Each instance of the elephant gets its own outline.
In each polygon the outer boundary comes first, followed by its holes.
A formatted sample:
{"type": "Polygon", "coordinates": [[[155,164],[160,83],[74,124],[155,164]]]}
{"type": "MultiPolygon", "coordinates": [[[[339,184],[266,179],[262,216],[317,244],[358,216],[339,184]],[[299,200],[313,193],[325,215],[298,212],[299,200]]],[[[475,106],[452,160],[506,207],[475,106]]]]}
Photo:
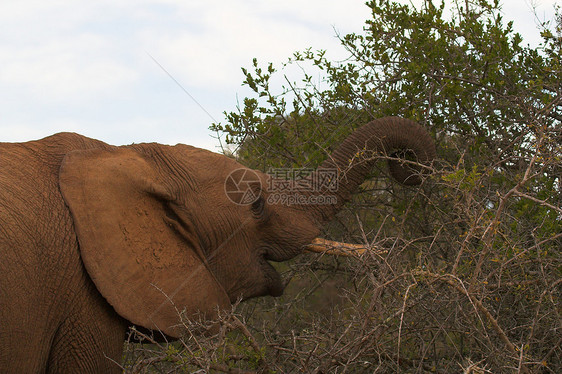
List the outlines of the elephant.
{"type": "Polygon", "coordinates": [[[181,144],[173,146],[151,143],[114,146],[74,133],[59,133],[39,140],[20,143],[0,143],[0,371],[11,373],[118,373],[125,338],[130,325],[151,330],[173,339],[181,337],[178,310],[189,316],[204,316],[209,319],[239,300],[267,295],[280,296],[285,286],[271,262],[286,261],[296,256],[318,237],[323,226],[330,221],[364,180],[376,161],[374,154],[393,156],[412,154],[417,162],[403,162],[397,157],[388,157],[391,175],[405,185],[415,185],[421,182],[420,176],[436,156],[434,141],[424,128],[411,120],[395,117],[384,117],[367,123],[350,134],[323,163],[303,180],[310,182],[327,171],[337,171],[337,188],[327,185],[297,192],[305,198],[292,203],[275,203],[269,199],[275,176],[245,167],[231,157],[181,144]],[[319,202],[317,196],[332,193],[336,199],[328,204],[319,202]]]}

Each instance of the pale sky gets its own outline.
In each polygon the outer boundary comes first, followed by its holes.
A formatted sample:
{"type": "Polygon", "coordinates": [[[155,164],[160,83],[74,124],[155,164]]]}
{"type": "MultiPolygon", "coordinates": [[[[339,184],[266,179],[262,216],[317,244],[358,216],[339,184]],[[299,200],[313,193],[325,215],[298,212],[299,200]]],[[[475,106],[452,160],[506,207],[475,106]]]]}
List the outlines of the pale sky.
{"type": "MultiPolygon", "coordinates": [[[[183,143],[218,151],[218,142],[208,128],[213,121],[225,122],[223,111],[233,111],[249,91],[241,86],[243,79],[240,67],[250,67],[254,56],[264,65],[272,61],[277,67],[296,51],[311,47],[315,50],[326,48],[331,59],[342,59],[346,54],[336,37],[336,31],[342,34],[361,31],[371,12],[363,0],[243,0],[121,0],[81,1],[59,0],[3,0],[0,5],[0,141],[23,141],[36,139],[62,131],[73,131],[117,145],[152,141],[169,144],[183,143]],[[189,94],[185,93],[169,75],[173,77],[189,94]]],[[[515,30],[523,35],[524,43],[535,45],[540,40],[529,0],[503,0],[505,19],[515,21],[515,30]]],[[[539,16],[549,19],[553,18],[555,0],[531,0],[538,8],[539,16]]]]}

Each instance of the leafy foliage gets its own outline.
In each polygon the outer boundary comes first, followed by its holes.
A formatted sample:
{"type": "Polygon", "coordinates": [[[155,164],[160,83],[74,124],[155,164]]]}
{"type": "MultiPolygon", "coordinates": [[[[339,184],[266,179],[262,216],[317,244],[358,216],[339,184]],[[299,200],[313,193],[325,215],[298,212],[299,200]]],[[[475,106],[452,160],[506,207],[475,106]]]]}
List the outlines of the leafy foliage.
{"type": "MultiPolygon", "coordinates": [[[[284,86],[275,92],[272,82],[283,73],[270,64],[263,69],[255,59],[251,69],[243,69],[246,84],[256,95],[246,99],[238,112],[226,113],[227,124],[214,124],[211,129],[226,135],[226,141],[237,146],[237,158],[246,165],[265,170],[272,167],[315,167],[355,128],[381,116],[398,115],[416,120],[428,128],[436,140],[439,158],[433,174],[418,188],[406,188],[391,182],[381,166],[324,234],[333,239],[362,243],[374,249],[372,253],[349,261],[307,254],[287,265],[278,266],[291,281],[285,297],[244,303],[236,309],[263,350],[262,372],[460,372],[562,372],[561,296],[562,284],[562,36],[560,11],[555,25],[541,24],[542,44],[535,48],[523,45],[522,37],[513,31],[512,23],[503,21],[498,0],[454,1],[451,17],[445,18],[445,5],[426,1],[421,9],[384,0],[368,1],[372,14],[362,34],[349,34],[340,38],[350,57],[344,62],[331,62],[324,51],[307,50],[295,53],[282,68],[303,67],[303,79],[297,83],[286,76],[284,86]],[[325,78],[319,82],[315,78],[319,73],[325,78]]],[[[253,371],[246,363],[237,368],[253,371]]]]}

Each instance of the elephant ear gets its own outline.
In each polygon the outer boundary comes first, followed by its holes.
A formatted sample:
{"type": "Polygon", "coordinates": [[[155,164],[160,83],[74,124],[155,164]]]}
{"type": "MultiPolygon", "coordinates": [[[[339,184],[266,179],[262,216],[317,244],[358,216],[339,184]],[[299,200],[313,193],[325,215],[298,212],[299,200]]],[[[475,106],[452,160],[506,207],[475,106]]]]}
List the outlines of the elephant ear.
{"type": "Polygon", "coordinates": [[[117,148],[110,150],[84,150],[71,152],[64,157],[59,177],[60,189],[73,217],[82,259],[88,273],[100,292],[121,316],[133,323],[151,329],[158,330],[176,338],[181,334],[179,312],[185,311],[188,318],[196,313],[204,313],[207,317],[216,315],[216,307],[224,308],[230,305],[228,296],[207,267],[196,239],[189,229],[190,222],[177,223],[178,217],[172,208],[174,204],[168,192],[158,180],[156,171],[150,163],[136,151],[124,148],[117,148]]]}

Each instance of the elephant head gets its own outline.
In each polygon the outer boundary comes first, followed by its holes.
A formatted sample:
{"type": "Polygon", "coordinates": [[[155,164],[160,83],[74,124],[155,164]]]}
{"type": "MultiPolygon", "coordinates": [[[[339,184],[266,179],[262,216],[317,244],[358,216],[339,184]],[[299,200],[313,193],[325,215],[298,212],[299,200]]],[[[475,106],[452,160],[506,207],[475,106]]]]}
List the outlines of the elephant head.
{"type": "MultiPolygon", "coordinates": [[[[322,225],[332,218],[366,177],[375,161],[374,157],[357,157],[374,153],[389,155],[403,151],[414,154],[418,163],[428,163],[436,156],[433,141],[423,128],[411,121],[397,118],[386,118],[371,122],[354,132],[341,145],[307,180],[311,183],[325,175],[327,171],[337,171],[337,190],[330,184],[298,192],[300,199],[288,199],[292,204],[273,203],[271,186],[281,182],[266,174],[245,168],[234,160],[211,152],[183,145],[170,146],[147,144],[74,151],[66,155],[60,170],[60,189],[72,214],[85,268],[100,292],[119,314],[132,323],[178,337],[178,311],[184,311],[190,316],[196,313],[214,314],[215,308],[227,308],[239,298],[281,294],[284,286],[279,275],[268,261],[284,261],[296,256],[319,235],[322,225]],[[329,204],[319,203],[319,197],[329,193],[336,199],[329,204]]],[[[392,159],[390,165],[392,175],[404,184],[418,184],[420,170],[392,159]]]]}

